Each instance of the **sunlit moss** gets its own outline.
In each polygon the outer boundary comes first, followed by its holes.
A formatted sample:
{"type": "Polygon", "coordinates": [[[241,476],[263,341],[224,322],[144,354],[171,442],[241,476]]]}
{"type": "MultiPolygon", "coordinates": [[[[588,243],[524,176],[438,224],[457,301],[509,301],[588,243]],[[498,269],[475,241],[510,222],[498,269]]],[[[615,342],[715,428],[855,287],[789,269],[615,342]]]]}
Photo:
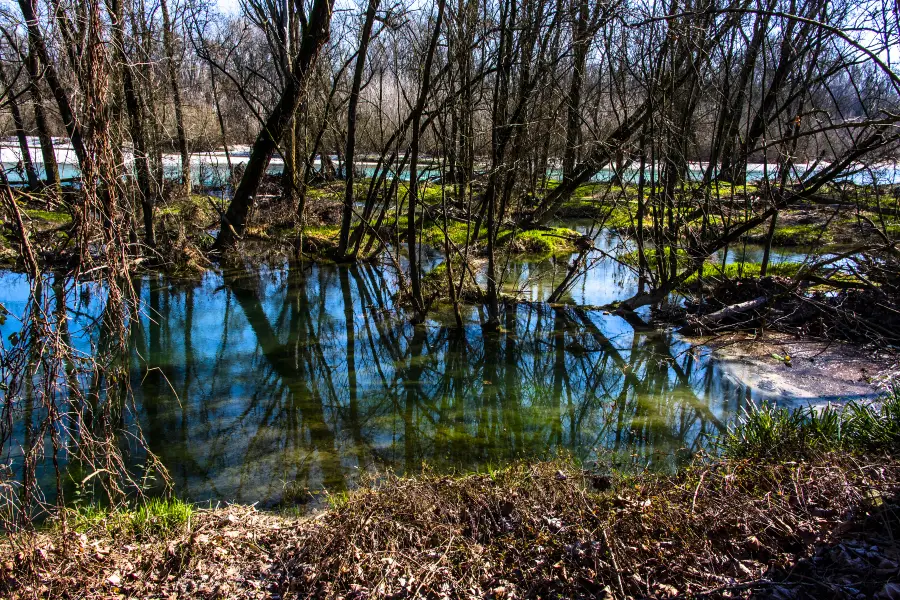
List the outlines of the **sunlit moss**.
{"type": "MultiPolygon", "coordinates": [[[[737,262],[726,264],[723,269],[721,263],[707,262],[703,266],[702,273],[695,273],[687,279],[686,284],[696,283],[701,275],[704,280],[711,281],[746,278],[750,279],[759,278],[761,274],[761,263],[753,262],[737,262]]],[[[778,263],[769,263],[767,270],[767,276],[789,277],[795,277],[804,264],[793,262],[782,262],[778,263]]]]}
{"type": "Polygon", "coordinates": [[[523,231],[519,230],[509,230],[501,232],[496,239],[499,247],[508,249],[516,253],[531,255],[568,254],[576,251],[575,242],[581,235],[570,229],[560,227],[556,228],[536,229],[523,231]]]}
{"type": "Polygon", "coordinates": [[[303,235],[321,238],[325,238],[337,240],[340,233],[340,225],[308,225],[303,227],[303,235]]]}
{"type": "MultiPolygon", "coordinates": [[[[474,223],[469,223],[457,221],[449,221],[447,228],[447,234],[450,240],[455,246],[460,247],[464,246],[467,240],[472,241],[475,237],[474,223]]],[[[444,228],[438,224],[427,228],[423,232],[423,241],[426,243],[436,247],[443,247],[444,239],[444,228]]],[[[486,226],[482,226],[480,234],[478,237],[482,242],[487,234],[487,230],[486,226]]]]}
{"type": "Polygon", "coordinates": [[[817,243],[829,243],[832,239],[831,233],[827,231],[823,225],[811,224],[796,224],[794,225],[777,226],[772,239],[772,244],[780,246],[805,246],[817,243]]]}
{"type": "Polygon", "coordinates": [[[26,215],[33,219],[40,220],[56,224],[65,224],[71,222],[71,216],[67,213],[55,211],[50,211],[35,209],[25,209],[24,211],[26,215]]]}

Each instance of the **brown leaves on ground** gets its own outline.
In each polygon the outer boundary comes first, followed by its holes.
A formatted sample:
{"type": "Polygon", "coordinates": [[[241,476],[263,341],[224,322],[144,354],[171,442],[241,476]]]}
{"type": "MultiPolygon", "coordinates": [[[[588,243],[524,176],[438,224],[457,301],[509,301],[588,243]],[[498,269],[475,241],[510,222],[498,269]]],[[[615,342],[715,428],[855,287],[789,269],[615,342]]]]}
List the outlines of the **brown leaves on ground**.
{"type": "MultiPolygon", "coordinates": [[[[844,456],[818,462],[763,465],[735,461],[695,466],[674,477],[646,476],[615,481],[609,491],[595,491],[590,474],[556,463],[520,464],[495,474],[457,478],[426,476],[415,479],[392,479],[378,489],[355,492],[344,506],[304,519],[272,515],[241,507],[197,512],[180,534],[147,541],[112,539],[104,532],[18,534],[0,552],[0,597],[119,597],[446,598],[558,598],[683,597],[706,593],[713,597],[745,597],[757,592],[802,598],[808,578],[791,579],[796,564],[816,565],[814,550],[841,548],[848,536],[865,537],[867,519],[897,520],[890,510],[900,477],[897,463],[885,460],[864,463],[844,456]]],[[[868,589],[888,593],[896,548],[879,547],[880,558],[864,542],[868,589]]],[[[833,550],[832,564],[845,550],[833,550]]]]}

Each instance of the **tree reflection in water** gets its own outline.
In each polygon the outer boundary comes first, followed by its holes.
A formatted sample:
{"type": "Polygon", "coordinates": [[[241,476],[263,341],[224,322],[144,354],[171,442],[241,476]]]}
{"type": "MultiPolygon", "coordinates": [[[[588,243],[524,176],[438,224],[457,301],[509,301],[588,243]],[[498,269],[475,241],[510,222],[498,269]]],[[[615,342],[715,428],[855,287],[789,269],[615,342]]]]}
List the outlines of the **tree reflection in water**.
{"type": "MultiPolygon", "coordinates": [[[[138,282],[145,313],[132,322],[132,379],[137,409],[132,427],[141,427],[150,448],[168,468],[178,496],[197,501],[208,499],[268,503],[306,501],[316,489],[341,490],[354,486],[361,473],[390,469],[414,474],[425,466],[440,472],[478,469],[520,458],[547,457],[563,450],[583,459],[669,466],[698,448],[741,407],[749,392],[722,375],[715,363],[666,331],[635,331],[620,318],[570,307],[538,304],[505,307],[502,333],[486,335],[480,329],[477,308],[468,309],[466,330],[457,332],[452,315],[438,312],[423,326],[413,327],[394,306],[394,283],[384,270],[371,265],[325,266],[292,264],[285,267],[206,274],[199,284],[190,285],[151,275],[138,282]]],[[[72,335],[98,312],[99,301],[83,295],[78,306],[56,306],[57,311],[69,311],[72,335]]],[[[136,449],[130,457],[136,467],[147,459],[136,449]]],[[[22,435],[34,435],[25,423],[16,430],[22,435]]],[[[77,342],[89,349],[93,340],[77,342]]]]}
{"type": "Polygon", "coordinates": [[[210,276],[198,289],[182,289],[157,280],[144,289],[155,320],[145,316],[136,350],[152,358],[150,372],[134,374],[144,382],[137,391],[145,433],[152,448],[170,468],[180,493],[194,499],[216,498],[274,503],[289,489],[291,502],[303,498],[305,490],[339,490],[353,485],[361,471],[390,469],[415,474],[426,464],[439,471],[476,469],[521,457],[543,457],[563,450],[585,459],[600,457],[636,464],[671,464],[679,450],[694,451],[739,408],[747,391],[728,385],[707,358],[696,359],[673,335],[654,331],[635,332],[619,318],[559,306],[507,306],[501,334],[484,336],[474,315],[462,335],[439,319],[414,328],[396,313],[391,295],[393,286],[383,273],[367,265],[329,267],[292,265],[286,271],[230,272],[222,280],[210,276]]]}

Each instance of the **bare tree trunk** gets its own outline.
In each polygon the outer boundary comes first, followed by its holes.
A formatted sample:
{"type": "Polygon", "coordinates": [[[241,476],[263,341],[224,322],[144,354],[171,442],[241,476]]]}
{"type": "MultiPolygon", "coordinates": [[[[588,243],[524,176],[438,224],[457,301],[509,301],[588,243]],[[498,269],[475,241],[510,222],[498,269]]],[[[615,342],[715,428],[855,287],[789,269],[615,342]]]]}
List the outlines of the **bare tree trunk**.
{"type": "MultiPolygon", "coordinates": [[[[226,186],[233,185],[233,168],[228,143],[227,132],[224,119],[222,112],[217,88],[215,75],[213,67],[210,64],[210,76],[212,92],[216,109],[217,120],[219,125],[221,140],[225,154],[228,171],[226,186]]],[[[199,183],[202,185],[202,181],[199,183]]]]}
{"type": "Polygon", "coordinates": [[[245,230],[247,217],[255,195],[277,143],[282,137],[300,103],[307,96],[306,84],[322,47],[329,38],[333,0],[315,0],[296,61],[279,100],[266,120],[252,147],[246,169],[229,207],[222,219],[222,223],[215,247],[220,252],[232,246],[245,230]]]}
{"type": "Polygon", "coordinates": [[[8,81],[4,69],[0,65],[0,82],[7,91],[9,109],[13,119],[14,127],[22,156],[22,161],[28,187],[31,191],[36,191],[40,189],[40,183],[33,163],[23,120],[19,106],[17,96],[14,87],[8,81]]]}
{"type": "Polygon", "coordinates": [[[183,107],[178,79],[178,73],[175,52],[174,35],[167,4],[167,0],[160,0],[163,20],[163,35],[169,82],[172,89],[174,108],[179,149],[181,157],[181,179],[185,194],[189,196],[191,189],[191,177],[190,158],[183,112],[183,107]]]}
{"type": "Polygon", "coordinates": [[[345,157],[345,171],[346,181],[338,250],[338,255],[343,258],[346,254],[349,243],[353,204],[355,199],[354,188],[354,159],[356,139],[356,132],[357,110],[368,49],[379,0],[369,0],[359,44],[352,86],[348,103],[347,134],[345,157]]]}
{"type": "Polygon", "coordinates": [[[292,122],[286,129],[283,144],[282,157],[284,162],[284,166],[281,179],[284,200],[292,206],[296,206],[299,200],[297,179],[298,165],[298,150],[296,128],[292,122]]]}
{"type": "Polygon", "coordinates": [[[145,244],[150,248],[154,248],[156,244],[154,226],[155,191],[153,185],[147,149],[146,133],[132,66],[124,52],[123,13],[123,0],[108,0],[107,6],[111,19],[113,41],[117,60],[120,64],[125,104],[129,119],[130,129],[134,150],[134,159],[137,171],[138,189],[143,215],[145,244]]]}
{"type": "Polygon", "coordinates": [[[35,125],[40,143],[42,157],[44,165],[44,177],[47,187],[57,194],[61,183],[59,169],[45,111],[43,96],[40,87],[40,72],[38,59],[33,51],[28,51],[25,59],[30,79],[29,90],[32,100],[35,125]]]}
{"type": "Polygon", "coordinates": [[[577,0],[577,13],[573,29],[573,54],[574,52],[572,79],[567,99],[567,125],[563,164],[563,181],[570,181],[575,167],[581,128],[581,97],[590,37],[588,33],[588,0],[577,0]]]}
{"type": "Polygon", "coordinates": [[[38,85],[42,74],[55,98],[64,125],[82,169],[87,161],[87,154],[84,142],[84,138],[80,124],[76,120],[71,104],[59,78],[46,46],[37,18],[35,0],[17,0],[24,19],[28,34],[30,52],[37,61],[33,70],[34,86],[38,85]]]}
{"type": "Polygon", "coordinates": [[[446,0],[438,0],[438,13],[423,68],[423,76],[416,105],[412,117],[412,134],[410,149],[410,176],[407,213],[407,235],[408,253],[413,305],[415,312],[414,321],[419,322],[424,319],[424,303],[422,298],[416,238],[417,234],[416,217],[418,194],[418,177],[417,168],[421,127],[421,118],[431,86],[431,70],[443,18],[446,0]]]}

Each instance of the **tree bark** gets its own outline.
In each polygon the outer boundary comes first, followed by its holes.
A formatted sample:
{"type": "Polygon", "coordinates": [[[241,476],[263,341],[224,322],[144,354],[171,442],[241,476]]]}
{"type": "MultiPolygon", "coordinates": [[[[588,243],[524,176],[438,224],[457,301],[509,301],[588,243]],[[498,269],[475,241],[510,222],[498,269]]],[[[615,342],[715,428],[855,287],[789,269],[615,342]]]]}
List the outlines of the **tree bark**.
{"type": "Polygon", "coordinates": [[[255,195],[278,141],[282,139],[285,128],[289,125],[300,103],[306,96],[306,85],[321,49],[329,37],[333,0],[315,0],[294,66],[279,100],[266,120],[252,147],[245,172],[222,221],[215,249],[220,252],[234,245],[235,241],[242,236],[246,227],[247,216],[254,200],[255,195]]]}
{"type": "Polygon", "coordinates": [[[33,79],[33,86],[37,87],[42,74],[48,85],[57,103],[60,115],[83,171],[88,158],[81,126],[76,119],[71,104],[50,57],[41,31],[37,21],[35,0],[17,0],[24,19],[28,35],[30,53],[35,61],[34,68],[30,69],[33,79]]]}
{"type": "Polygon", "coordinates": [[[137,173],[138,189],[143,215],[145,244],[151,249],[156,245],[153,214],[155,203],[155,194],[149,162],[144,122],[132,66],[124,52],[123,13],[123,0],[109,0],[107,6],[111,18],[112,32],[116,55],[122,70],[122,83],[125,103],[128,116],[137,173]]]}
{"type": "Polygon", "coordinates": [[[412,117],[412,134],[410,150],[410,176],[407,213],[407,238],[413,305],[415,312],[414,321],[419,322],[424,318],[424,304],[422,296],[417,249],[417,234],[416,217],[418,189],[418,177],[417,168],[421,127],[421,119],[430,90],[431,84],[431,70],[443,18],[446,0],[438,0],[438,13],[423,68],[423,76],[415,108],[412,117]]]}
{"type": "Polygon", "coordinates": [[[33,51],[28,51],[25,57],[26,66],[30,79],[29,90],[32,100],[35,125],[40,143],[42,157],[44,165],[44,179],[47,186],[57,193],[61,182],[59,169],[45,111],[43,95],[40,88],[40,72],[38,60],[33,51]]]}
{"type": "Polygon", "coordinates": [[[588,0],[577,0],[577,14],[575,19],[573,35],[573,70],[571,83],[567,99],[567,126],[563,165],[563,178],[565,182],[571,179],[575,167],[580,136],[581,126],[581,97],[589,45],[588,24],[588,0]]]}
{"type": "Polygon", "coordinates": [[[183,106],[180,91],[175,53],[174,35],[167,5],[167,0],[160,0],[163,20],[163,33],[169,82],[172,89],[174,108],[179,149],[181,157],[181,179],[185,194],[189,196],[191,189],[191,179],[190,158],[183,112],[183,106]]]}
{"type": "Polygon", "coordinates": [[[31,191],[36,191],[40,189],[40,182],[37,175],[31,155],[23,119],[21,113],[18,102],[17,95],[14,88],[8,81],[6,77],[5,70],[0,65],[0,82],[7,90],[9,100],[8,104],[11,115],[13,119],[14,127],[22,156],[22,161],[28,187],[31,191]]]}
{"type": "Polygon", "coordinates": [[[346,254],[349,243],[353,204],[355,199],[354,188],[354,161],[356,137],[357,108],[362,85],[366,57],[379,0],[369,0],[358,49],[352,86],[348,103],[347,136],[345,154],[346,174],[346,181],[338,249],[338,254],[342,257],[346,254]]]}

